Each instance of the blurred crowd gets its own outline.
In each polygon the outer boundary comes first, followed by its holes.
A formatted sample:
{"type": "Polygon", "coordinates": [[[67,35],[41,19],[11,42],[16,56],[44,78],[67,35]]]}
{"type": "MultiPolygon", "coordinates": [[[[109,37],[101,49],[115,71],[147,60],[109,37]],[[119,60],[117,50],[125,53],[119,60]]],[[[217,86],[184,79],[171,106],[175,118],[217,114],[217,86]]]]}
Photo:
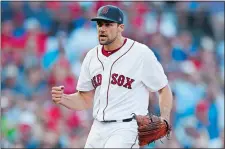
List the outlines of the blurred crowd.
{"type": "MultiPolygon", "coordinates": [[[[207,148],[222,148],[224,140],[224,2],[218,2],[112,2],[60,2],[56,1],[24,2],[1,2],[1,127],[1,147],[8,148],[18,147],[23,148],[63,148],[67,147],[76,148],[83,148],[92,123],[92,110],[82,111],[72,111],[51,102],[51,86],[65,85],[65,93],[72,93],[76,91],[76,86],[80,71],[80,67],[84,57],[89,50],[98,44],[96,28],[96,24],[90,21],[91,17],[95,16],[98,8],[103,5],[110,4],[118,6],[125,12],[125,27],[124,36],[138,41],[147,45],[151,48],[162,65],[168,77],[174,96],[174,103],[171,118],[173,126],[170,140],[164,139],[150,144],[144,148],[158,148],[162,147],[173,148],[196,148],[200,147],[207,148]]],[[[159,114],[158,99],[157,93],[151,93],[149,111],[155,114],[159,114]]]]}

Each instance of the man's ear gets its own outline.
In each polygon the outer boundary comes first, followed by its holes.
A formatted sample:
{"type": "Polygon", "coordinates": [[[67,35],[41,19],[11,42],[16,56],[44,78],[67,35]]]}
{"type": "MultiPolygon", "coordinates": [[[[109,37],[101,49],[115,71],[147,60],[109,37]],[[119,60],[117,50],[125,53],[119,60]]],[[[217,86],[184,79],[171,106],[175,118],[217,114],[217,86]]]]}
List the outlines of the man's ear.
{"type": "Polygon", "coordinates": [[[124,24],[119,24],[119,31],[122,32],[124,31],[124,24]]]}

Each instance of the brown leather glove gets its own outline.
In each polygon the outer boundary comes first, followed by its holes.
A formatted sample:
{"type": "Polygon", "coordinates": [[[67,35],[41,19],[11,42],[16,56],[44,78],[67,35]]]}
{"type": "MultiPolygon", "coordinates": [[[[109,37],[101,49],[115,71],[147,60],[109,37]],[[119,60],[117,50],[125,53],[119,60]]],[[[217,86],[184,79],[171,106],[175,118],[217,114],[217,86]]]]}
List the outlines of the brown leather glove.
{"type": "Polygon", "coordinates": [[[161,118],[157,116],[153,115],[141,116],[143,115],[136,115],[134,116],[137,122],[138,126],[138,133],[139,145],[142,146],[146,145],[159,139],[167,135],[168,136],[171,130],[171,127],[166,120],[164,120],[161,118]]]}

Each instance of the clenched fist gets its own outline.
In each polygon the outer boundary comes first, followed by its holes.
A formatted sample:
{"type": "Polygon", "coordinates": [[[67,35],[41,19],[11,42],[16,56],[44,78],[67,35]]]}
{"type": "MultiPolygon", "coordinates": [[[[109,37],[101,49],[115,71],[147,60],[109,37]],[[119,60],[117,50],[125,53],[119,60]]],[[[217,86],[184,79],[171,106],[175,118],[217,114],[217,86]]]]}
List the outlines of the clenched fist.
{"type": "Polygon", "coordinates": [[[62,100],[63,96],[64,88],[64,86],[60,86],[56,87],[52,87],[52,92],[51,90],[52,94],[52,99],[55,103],[60,104],[62,100]]]}

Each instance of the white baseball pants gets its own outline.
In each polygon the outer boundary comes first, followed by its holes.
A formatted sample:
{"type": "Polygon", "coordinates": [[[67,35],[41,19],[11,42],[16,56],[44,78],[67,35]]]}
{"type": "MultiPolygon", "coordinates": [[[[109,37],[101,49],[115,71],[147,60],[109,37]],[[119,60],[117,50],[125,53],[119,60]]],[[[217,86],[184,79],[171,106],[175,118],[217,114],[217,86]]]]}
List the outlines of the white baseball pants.
{"type": "Polygon", "coordinates": [[[85,148],[139,148],[137,134],[137,124],[136,120],[133,119],[132,121],[128,122],[109,122],[111,123],[99,122],[98,120],[94,120],[92,127],[87,139],[86,143],[85,148]]]}

